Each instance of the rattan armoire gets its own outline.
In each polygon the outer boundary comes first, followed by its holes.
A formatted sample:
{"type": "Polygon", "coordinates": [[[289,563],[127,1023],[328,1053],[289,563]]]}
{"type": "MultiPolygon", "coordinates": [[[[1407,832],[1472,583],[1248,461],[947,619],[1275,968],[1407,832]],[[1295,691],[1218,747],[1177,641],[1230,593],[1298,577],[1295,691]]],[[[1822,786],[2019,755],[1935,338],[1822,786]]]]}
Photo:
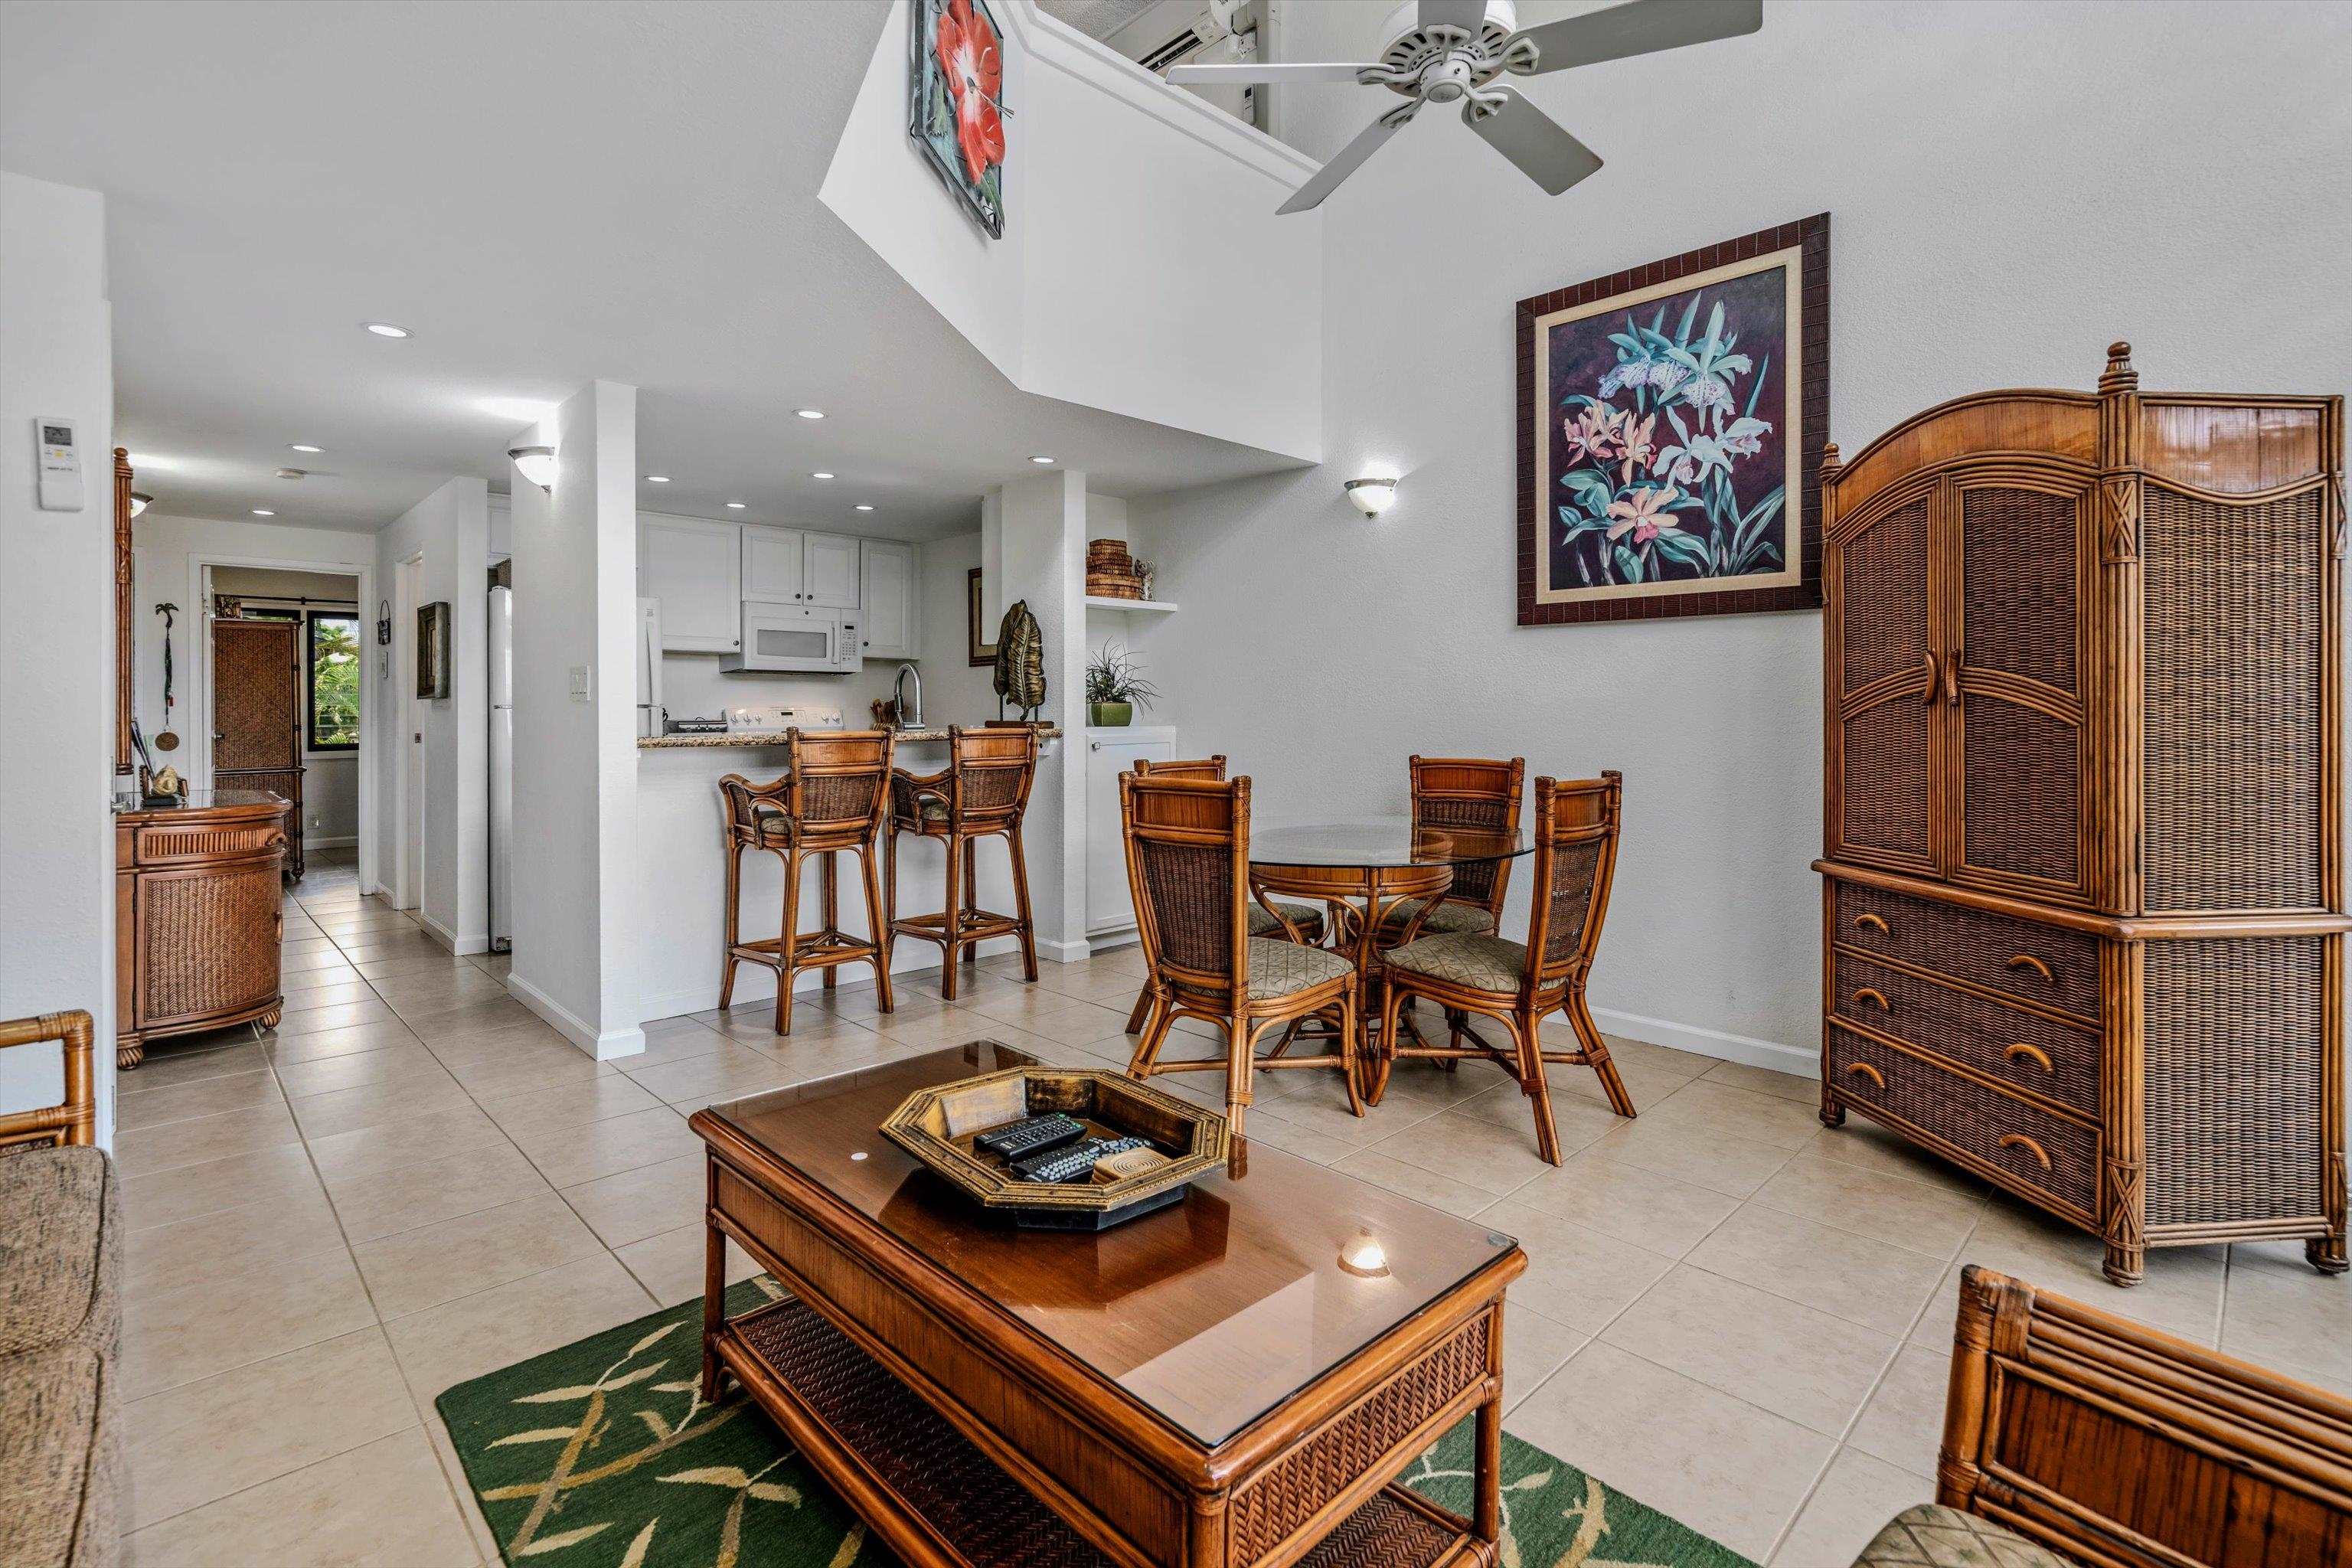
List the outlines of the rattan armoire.
{"type": "Polygon", "coordinates": [[[1842,465],[1832,447],[1823,459],[1825,763],[1823,1121],[1858,1111],[2104,1240],[2108,1279],[2136,1283],[2150,1246],[2300,1237],[2317,1268],[2346,1268],[2342,975],[2345,937],[2340,816],[2340,570],[2347,548],[2340,397],[2145,393],[2118,342],[2094,394],[2028,389],[1965,396],[1915,416],[1842,465]]]}

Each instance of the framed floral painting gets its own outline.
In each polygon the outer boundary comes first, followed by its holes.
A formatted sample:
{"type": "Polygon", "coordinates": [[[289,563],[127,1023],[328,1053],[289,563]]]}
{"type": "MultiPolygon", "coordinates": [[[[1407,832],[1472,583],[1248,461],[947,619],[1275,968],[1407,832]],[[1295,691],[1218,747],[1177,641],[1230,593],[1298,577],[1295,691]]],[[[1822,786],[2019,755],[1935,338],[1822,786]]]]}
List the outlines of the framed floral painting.
{"type": "Polygon", "coordinates": [[[1007,153],[1002,30],[984,0],[913,0],[909,84],[909,133],[945,184],[992,237],[1002,237],[1003,230],[1003,176],[1007,153]]]}
{"type": "Polygon", "coordinates": [[[1829,216],[1824,214],[1517,302],[1518,424],[1517,623],[1543,625],[1808,608],[1820,605],[1819,465],[1827,433],[1829,216]]]}

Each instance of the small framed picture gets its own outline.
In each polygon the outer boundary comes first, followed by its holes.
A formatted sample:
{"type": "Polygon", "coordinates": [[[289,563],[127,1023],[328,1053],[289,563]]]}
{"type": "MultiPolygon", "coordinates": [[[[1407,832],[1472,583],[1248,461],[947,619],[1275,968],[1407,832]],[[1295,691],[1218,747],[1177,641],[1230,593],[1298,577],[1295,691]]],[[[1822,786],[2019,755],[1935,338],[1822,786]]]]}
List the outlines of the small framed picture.
{"type": "Polygon", "coordinates": [[[451,636],[450,605],[445,600],[420,605],[417,611],[416,696],[425,699],[446,699],[450,696],[451,636]]]}
{"type": "Polygon", "coordinates": [[[968,662],[971,667],[993,666],[998,651],[996,643],[982,640],[982,568],[975,567],[969,570],[967,579],[968,662]]]}

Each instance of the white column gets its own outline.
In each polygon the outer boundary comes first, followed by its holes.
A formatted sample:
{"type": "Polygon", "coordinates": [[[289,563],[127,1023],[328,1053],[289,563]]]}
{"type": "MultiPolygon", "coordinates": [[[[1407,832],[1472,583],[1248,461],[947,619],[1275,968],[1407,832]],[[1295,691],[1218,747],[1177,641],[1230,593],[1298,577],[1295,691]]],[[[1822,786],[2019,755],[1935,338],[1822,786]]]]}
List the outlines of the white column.
{"type": "MultiPolygon", "coordinates": [[[[1001,607],[1024,600],[1043,633],[1047,691],[1042,717],[1061,726],[1066,734],[1041,759],[1024,836],[1040,952],[1066,963],[1087,957],[1085,896],[1086,756],[1084,736],[1086,474],[1065,469],[1001,486],[982,517],[995,516],[1002,587],[995,596],[1001,607]]],[[[984,598],[991,574],[983,569],[984,598]]]]}
{"type": "Polygon", "coordinates": [[[601,1060],[643,1051],[629,894],[635,848],[635,388],[600,381],[581,390],[531,434],[530,441],[557,447],[557,475],[551,493],[517,476],[513,481],[514,653],[514,958],[508,986],[526,1005],[601,1060]]]}
{"type": "MultiPolygon", "coordinates": [[[[84,1008],[96,1022],[100,1139],[110,1147],[113,1123],[114,910],[110,799],[113,790],[114,679],[110,321],[106,285],[103,197],[99,193],[0,173],[0,626],[12,628],[0,692],[0,1018],[84,1008]],[[34,423],[43,417],[74,422],[81,458],[81,500],[74,510],[38,508],[34,423]]],[[[0,1053],[0,1112],[59,1102],[63,1075],[57,1047],[0,1053]]]]}

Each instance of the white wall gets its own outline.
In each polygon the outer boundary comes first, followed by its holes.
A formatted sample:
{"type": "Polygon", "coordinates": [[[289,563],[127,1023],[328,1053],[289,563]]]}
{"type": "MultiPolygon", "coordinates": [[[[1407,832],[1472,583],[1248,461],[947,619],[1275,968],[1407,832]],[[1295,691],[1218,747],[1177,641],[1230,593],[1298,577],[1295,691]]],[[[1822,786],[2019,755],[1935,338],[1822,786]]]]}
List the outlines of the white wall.
{"type": "MultiPolygon", "coordinates": [[[[488,489],[481,478],[453,477],[374,536],[376,581],[388,599],[402,563],[421,553],[420,605],[444,600],[451,605],[451,695],[419,702],[425,752],[423,887],[418,890],[417,917],[436,937],[457,952],[478,952],[488,948],[488,489]]],[[[404,697],[414,690],[415,624],[413,614],[395,627],[390,660],[393,682],[369,724],[377,740],[377,858],[387,885],[394,884],[403,825],[398,802],[405,738],[404,697]]]]}
{"type": "MultiPolygon", "coordinates": [[[[926,719],[934,723],[980,724],[997,715],[992,665],[969,665],[968,573],[981,564],[981,535],[973,533],[927,542],[922,548],[920,669],[924,679],[926,719]]],[[[993,636],[992,621],[982,631],[983,640],[993,636]]]]}
{"type": "MultiPolygon", "coordinates": [[[[97,193],[0,173],[0,627],[9,628],[6,676],[0,679],[0,727],[8,760],[0,768],[0,873],[10,891],[0,897],[0,1019],[82,1008],[94,1017],[100,1141],[111,1146],[113,1126],[114,920],[110,797],[114,786],[113,435],[104,198],[97,193]],[[78,511],[38,510],[33,426],[43,416],[75,420],[82,455],[83,503],[78,511]]],[[[58,1103],[63,1094],[58,1048],[44,1046],[0,1052],[0,1111],[58,1103]]]]}
{"type": "Polygon", "coordinates": [[[1087,956],[1085,901],[1085,749],[1076,742],[1084,727],[1083,670],[1086,654],[1083,591],[1087,504],[1085,473],[1066,469],[1017,480],[998,489],[994,509],[1000,521],[1003,604],[1024,601],[1038,622],[1047,689],[1040,718],[1062,725],[1068,739],[1039,759],[1024,832],[1039,953],[1067,962],[1087,956]]]}
{"type": "MultiPolygon", "coordinates": [[[[1182,609],[1134,637],[1185,723],[1187,750],[1229,752],[1265,822],[1403,809],[1408,752],[1527,755],[1531,772],[1581,775],[1613,766],[1626,774],[1626,839],[1592,993],[1611,1027],[1803,1068],[1818,1047],[1821,631],[1817,613],[1522,630],[1514,624],[1514,300],[1822,210],[1832,214],[1831,436],[1849,452],[1916,409],[1965,392],[2014,385],[2092,386],[2111,338],[2132,340],[2145,386],[2336,392],[2352,383],[2352,174],[2341,153],[2352,142],[2352,7],[1947,5],[1773,5],[1756,37],[1533,80],[1525,90],[1611,160],[1601,174],[1559,199],[1546,198],[1446,114],[1425,114],[1326,205],[1325,467],[1136,503],[1135,517],[1182,609]],[[1366,522],[1342,499],[1340,482],[1381,461],[1404,476],[1393,511],[1366,522]],[[1679,95],[1676,84],[1768,83],[1765,93],[1679,95]],[[1375,325],[1403,321],[1444,353],[1417,353],[1375,325]]],[[[1302,145],[1326,155],[1371,115],[1382,95],[1337,89],[1292,91],[1285,107],[1302,145]]],[[[1350,58],[1378,26],[1378,8],[1290,5],[1291,58],[1350,58]]]]}

